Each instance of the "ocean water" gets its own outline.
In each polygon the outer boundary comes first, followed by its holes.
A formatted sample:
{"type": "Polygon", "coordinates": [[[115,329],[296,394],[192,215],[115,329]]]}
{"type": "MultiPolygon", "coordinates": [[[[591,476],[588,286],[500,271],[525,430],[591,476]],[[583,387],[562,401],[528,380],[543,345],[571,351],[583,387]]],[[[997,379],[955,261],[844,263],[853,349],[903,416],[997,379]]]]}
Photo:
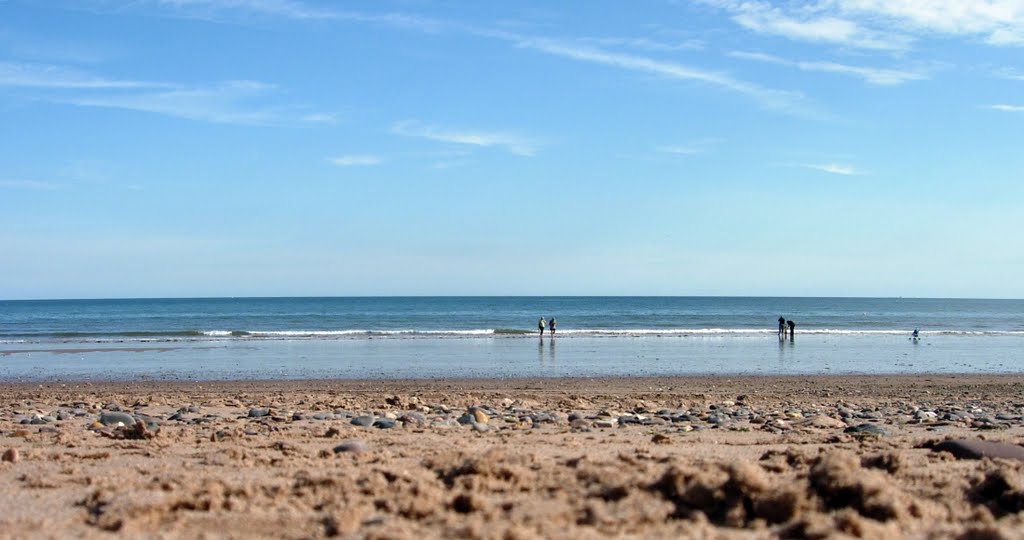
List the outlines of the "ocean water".
{"type": "Polygon", "coordinates": [[[857,298],[625,297],[390,297],[386,298],[252,298],[0,301],[0,379],[5,380],[350,378],[389,378],[618,376],[729,374],[902,373],[1018,373],[1024,365],[1024,300],[857,298]],[[539,317],[558,318],[558,336],[538,338],[535,325],[539,317]],[[796,320],[795,339],[778,340],[777,317],[796,320]],[[908,339],[914,328],[920,329],[921,340],[908,339]]]}

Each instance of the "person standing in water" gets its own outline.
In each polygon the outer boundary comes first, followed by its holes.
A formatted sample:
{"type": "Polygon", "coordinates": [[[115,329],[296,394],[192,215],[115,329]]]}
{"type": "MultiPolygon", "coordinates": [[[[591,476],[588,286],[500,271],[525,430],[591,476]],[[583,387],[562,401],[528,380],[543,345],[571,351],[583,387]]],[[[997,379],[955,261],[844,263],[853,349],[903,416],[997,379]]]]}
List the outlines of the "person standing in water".
{"type": "Polygon", "coordinates": [[[792,320],[788,320],[787,323],[789,328],[789,332],[790,340],[794,340],[795,334],[795,322],[792,320]]]}
{"type": "Polygon", "coordinates": [[[542,317],[541,317],[538,322],[538,326],[540,337],[543,337],[543,334],[546,326],[546,322],[544,318],[542,317]]]}
{"type": "Polygon", "coordinates": [[[784,317],[780,316],[778,320],[778,329],[779,339],[781,340],[785,339],[786,329],[786,321],[784,317]]]}
{"type": "Polygon", "coordinates": [[[552,337],[555,335],[556,329],[556,319],[553,317],[551,317],[548,325],[549,329],[549,333],[552,337]]]}

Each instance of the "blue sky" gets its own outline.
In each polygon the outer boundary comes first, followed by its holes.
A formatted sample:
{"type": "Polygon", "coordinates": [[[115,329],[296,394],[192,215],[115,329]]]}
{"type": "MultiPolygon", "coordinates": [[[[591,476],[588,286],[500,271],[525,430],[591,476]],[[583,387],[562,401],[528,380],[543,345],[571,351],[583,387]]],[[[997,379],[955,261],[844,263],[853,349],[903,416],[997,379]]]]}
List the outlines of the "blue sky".
{"type": "Polygon", "coordinates": [[[752,1],[511,2],[227,0],[0,0],[0,298],[337,295],[719,295],[1024,297],[1024,0],[827,0],[775,3],[752,1]]]}

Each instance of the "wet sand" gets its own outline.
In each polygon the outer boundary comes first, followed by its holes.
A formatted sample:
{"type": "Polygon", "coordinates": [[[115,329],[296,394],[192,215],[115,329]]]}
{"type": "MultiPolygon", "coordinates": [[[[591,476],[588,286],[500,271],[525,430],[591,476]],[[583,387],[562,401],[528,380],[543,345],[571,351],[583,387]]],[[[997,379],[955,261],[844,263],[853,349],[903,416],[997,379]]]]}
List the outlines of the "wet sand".
{"type": "Polygon", "coordinates": [[[449,380],[397,381],[304,381],[92,383],[0,385],[0,496],[6,503],[0,518],[0,537],[341,538],[961,538],[1024,538],[1024,461],[1014,458],[1024,437],[1024,375],[921,376],[902,376],[449,380]],[[997,442],[1005,457],[970,459],[970,452],[939,451],[951,439],[969,450],[973,441],[997,442]]]}

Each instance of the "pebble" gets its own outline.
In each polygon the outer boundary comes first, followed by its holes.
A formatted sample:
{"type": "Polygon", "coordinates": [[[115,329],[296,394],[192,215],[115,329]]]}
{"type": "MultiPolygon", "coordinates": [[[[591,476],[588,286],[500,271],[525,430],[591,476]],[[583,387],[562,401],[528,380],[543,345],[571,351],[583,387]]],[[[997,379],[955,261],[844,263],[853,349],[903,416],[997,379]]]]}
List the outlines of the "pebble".
{"type": "Polygon", "coordinates": [[[816,428],[827,429],[834,429],[845,428],[847,427],[846,423],[838,419],[823,415],[814,415],[801,424],[803,425],[816,428]]]}
{"type": "Polygon", "coordinates": [[[388,418],[380,418],[372,423],[372,427],[380,429],[389,429],[393,428],[396,424],[395,420],[388,418]]]}
{"type": "Polygon", "coordinates": [[[355,417],[351,420],[351,424],[363,427],[371,427],[374,423],[376,417],[369,415],[364,415],[355,417]]]}
{"type": "Polygon", "coordinates": [[[570,421],[570,428],[574,431],[590,431],[591,424],[588,420],[581,418],[577,418],[570,421]]]}
{"type": "Polygon", "coordinates": [[[6,462],[17,463],[20,459],[19,451],[15,448],[10,448],[4,452],[2,456],[2,461],[6,462]]]}
{"type": "Polygon", "coordinates": [[[367,444],[360,440],[350,440],[341,443],[333,448],[334,454],[343,453],[361,453],[366,452],[370,449],[367,444]]]}
{"type": "Polygon", "coordinates": [[[958,459],[970,459],[997,458],[1024,461],[1024,447],[1015,444],[1003,443],[980,440],[946,440],[934,446],[932,451],[943,451],[951,453],[958,459]]]}
{"type": "Polygon", "coordinates": [[[410,411],[404,413],[398,417],[398,421],[404,424],[415,424],[420,427],[424,425],[427,419],[425,415],[419,412],[414,411],[410,411]]]}
{"type": "Polygon", "coordinates": [[[633,415],[625,415],[618,418],[618,425],[639,424],[642,422],[642,417],[633,415]]]}
{"type": "Polygon", "coordinates": [[[864,423],[855,426],[851,426],[845,429],[844,432],[856,435],[881,436],[888,436],[889,434],[885,429],[875,424],[869,423],[864,423]]]}
{"type": "Polygon", "coordinates": [[[488,415],[481,409],[478,408],[473,410],[473,414],[474,420],[477,424],[486,424],[489,419],[488,415]]]}
{"type": "Polygon", "coordinates": [[[122,412],[105,412],[100,415],[98,422],[104,426],[110,427],[123,426],[127,427],[134,426],[136,418],[129,414],[122,412]]]}
{"type": "Polygon", "coordinates": [[[248,418],[256,418],[265,417],[270,415],[270,410],[266,408],[251,408],[248,412],[248,418]]]}

